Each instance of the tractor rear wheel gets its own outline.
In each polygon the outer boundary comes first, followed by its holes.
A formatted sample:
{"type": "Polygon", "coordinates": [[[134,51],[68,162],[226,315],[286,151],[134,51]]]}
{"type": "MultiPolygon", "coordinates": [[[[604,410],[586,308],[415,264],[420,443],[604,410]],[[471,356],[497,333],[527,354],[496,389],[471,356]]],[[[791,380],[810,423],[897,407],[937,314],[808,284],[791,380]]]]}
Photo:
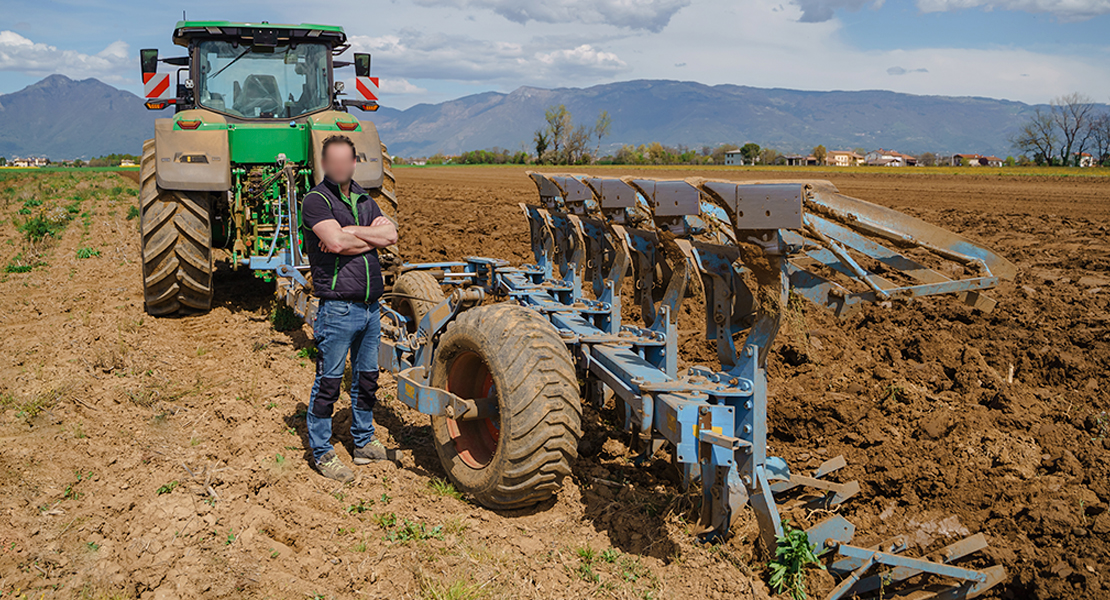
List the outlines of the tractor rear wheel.
{"type": "Polygon", "coordinates": [[[160,316],[210,310],[213,294],[213,261],[211,227],[211,194],[204,192],[163,190],[157,186],[154,140],[146,140],[143,147],[140,181],[140,221],[144,295],[146,311],[151,315],[160,316]]]}
{"type": "Polygon", "coordinates": [[[409,271],[400,275],[393,286],[392,293],[396,294],[391,302],[392,309],[408,319],[407,329],[409,333],[415,333],[420,322],[427,313],[444,300],[442,289],[437,280],[429,273],[425,271],[409,271]]]}
{"type": "MultiPolygon", "coordinates": [[[[396,193],[396,183],[392,168],[392,161],[384,143],[381,146],[381,158],[383,170],[383,179],[380,187],[370,189],[369,194],[375,201],[385,216],[392,220],[400,228],[398,204],[396,193]]],[[[379,250],[379,262],[381,266],[386,291],[390,291],[395,283],[395,279],[403,262],[400,258],[399,246],[394,244],[379,250]]]]}
{"type": "Polygon", "coordinates": [[[550,498],[561,487],[562,479],[570,474],[582,429],[582,411],[574,366],[569,352],[554,327],[539,314],[515,304],[498,304],[466,310],[446,327],[432,365],[431,384],[467,399],[495,397],[497,401],[496,417],[455,421],[442,415],[431,418],[438,453],[445,470],[460,490],[488,507],[501,509],[527,507],[550,498]]]}

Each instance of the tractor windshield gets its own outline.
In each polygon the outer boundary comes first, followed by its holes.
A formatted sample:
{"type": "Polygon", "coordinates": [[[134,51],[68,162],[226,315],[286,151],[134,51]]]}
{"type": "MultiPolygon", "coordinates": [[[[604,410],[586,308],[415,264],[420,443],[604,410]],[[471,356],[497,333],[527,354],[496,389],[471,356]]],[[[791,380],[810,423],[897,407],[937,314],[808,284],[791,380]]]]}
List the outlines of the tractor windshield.
{"type": "Polygon", "coordinates": [[[327,64],[329,49],[325,43],[299,43],[295,46],[279,45],[270,50],[259,50],[248,45],[212,40],[199,42],[197,62],[198,66],[197,99],[201,106],[233,116],[248,118],[292,118],[325,108],[330,104],[327,64]]]}

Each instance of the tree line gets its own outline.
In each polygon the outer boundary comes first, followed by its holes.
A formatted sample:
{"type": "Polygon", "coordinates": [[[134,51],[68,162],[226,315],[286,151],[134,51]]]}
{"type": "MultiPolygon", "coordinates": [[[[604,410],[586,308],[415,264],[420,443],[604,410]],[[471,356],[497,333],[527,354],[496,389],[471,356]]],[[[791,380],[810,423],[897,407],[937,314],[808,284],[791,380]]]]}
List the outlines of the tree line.
{"type": "Polygon", "coordinates": [[[1095,104],[1091,98],[1079,93],[1072,93],[1053,99],[1047,109],[1036,107],[1033,117],[1023,125],[1011,139],[1015,148],[1026,154],[1038,165],[1063,166],[1080,166],[1084,153],[1090,154],[1093,164],[1110,166],[1110,111],[1095,104]]]}

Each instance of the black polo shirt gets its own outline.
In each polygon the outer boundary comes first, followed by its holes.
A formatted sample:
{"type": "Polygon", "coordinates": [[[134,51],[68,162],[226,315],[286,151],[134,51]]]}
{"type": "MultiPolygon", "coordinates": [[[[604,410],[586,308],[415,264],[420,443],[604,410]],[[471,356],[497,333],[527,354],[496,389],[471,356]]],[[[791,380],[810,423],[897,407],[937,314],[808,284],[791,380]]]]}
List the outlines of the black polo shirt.
{"type": "Polygon", "coordinates": [[[325,177],[323,181],[312,189],[303,199],[300,216],[304,233],[303,237],[310,264],[315,296],[324,299],[329,299],[368,302],[376,301],[382,294],[384,285],[376,248],[359,255],[338,255],[320,251],[319,238],[312,230],[313,226],[329,219],[335,219],[341,226],[369,226],[375,219],[383,214],[374,200],[353,180],[350,185],[350,196],[344,196],[336,183],[325,177]]]}

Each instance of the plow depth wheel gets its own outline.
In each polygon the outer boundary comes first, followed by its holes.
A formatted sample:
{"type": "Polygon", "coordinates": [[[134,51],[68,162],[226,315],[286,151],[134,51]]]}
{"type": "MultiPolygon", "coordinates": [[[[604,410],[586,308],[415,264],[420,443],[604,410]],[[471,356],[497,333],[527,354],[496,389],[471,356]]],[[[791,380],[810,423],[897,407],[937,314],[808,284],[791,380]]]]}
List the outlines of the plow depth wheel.
{"type": "Polygon", "coordinates": [[[467,399],[497,398],[497,413],[489,418],[455,420],[440,416],[431,418],[437,449],[444,468],[459,488],[490,508],[515,508],[529,506],[550,498],[561,486],[562,479],[570,473],[581,434],[581,406],[575,372],[569,352],[553,326],[537,313],[516,305],[500,304],[466,310],[449,325],[442,336],[432,368],[431,384],[467,399]]]}
{"type": "Polygon", "coordinates": [[[437,280],[430,274],[424,271],[409,271],[400,275],[393,286],[392,293],[398,294],[391,300],[391,307],[400,314],[408,319],[407,328],[409,333],[415,333],[420,322],[427,313],[444,300],[443,292],[437,280]]]}
{"type": "Polygon", "coordinates": [[[144,144],[140,175],[140,220],[144,299],[146,312],[155,316],[171,315],[177,312],[197,312],[210,310],[213,294],[212,276],[213,267],[210,194],[206,192],[178,191],[163,190],[157,186],[154,140],[147,140],[144,144]]]}

